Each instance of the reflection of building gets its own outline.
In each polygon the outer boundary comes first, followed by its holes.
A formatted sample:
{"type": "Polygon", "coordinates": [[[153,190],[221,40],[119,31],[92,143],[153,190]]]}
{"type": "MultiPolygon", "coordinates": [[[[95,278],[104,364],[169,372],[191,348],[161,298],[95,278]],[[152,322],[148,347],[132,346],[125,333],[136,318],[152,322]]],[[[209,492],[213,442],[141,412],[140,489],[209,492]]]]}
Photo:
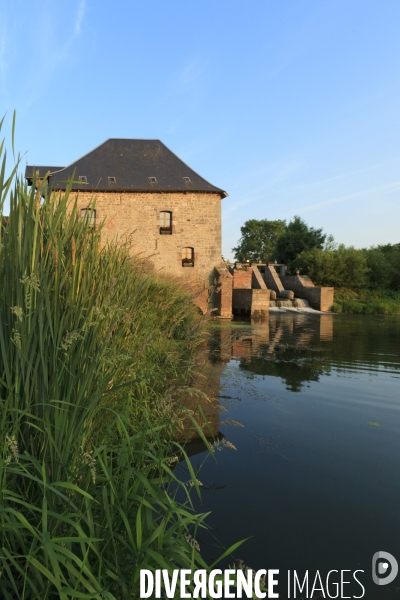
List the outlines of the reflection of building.
{"type": "Polygon", "coordinates": [[[320,341],[332,341],[333,337],[333,326],[334,314],[324,314],[310,317],[310,315],[305,313],[275,313],[270,315],[270,327],[271,337],[276,336],[279,330],[281,335],[291,335],[291,344],[304,345],[308,344],[317,339],[320,341]],[[311,318],[314,327],[305,327],[311,318]]]}
{"type": "MultiPolygon", "coordinates": [[[[322,371],[326,368],[320,360],[319,343],[333,340],[333,315],[320,315],[311,317],[307,314],[295,313],[274,313],[265,318],[252,319],[251,324],[243,322],[243,329],[234,327],[227,323],[210,328],[202,343],[198,347],[195,354],[195,364],[192,387],[182,390],[181,398],[188,409],[192,411],[207,437],[211,432],[214,437],[219,436],[220,412],[221,378],[226,364],[231,360],[240,360],[241,367],[257,374],[281,377],[292,391],[299,391],[304,381],[317,380],[322,371]],[[210,430],[205,424],[201,412],[206,416],[210,430]]],[[[197,438],[199,434],[187,418],[182,438],[197,438]]]]}
{"type": "Polygon", "coordinates": [[[259,319],[252,319],[251,323],[252,325],[252,329],[251,334],[247,334],[240,336],[237,338],[233,337],[231,344],[231,354],[232,358],[248,358],[260,352],[262,348],[269,344],[270,338],[269,321],[268,314],[265,318],[259,319]]]}
{"type": "Polygon", "coordinates": [[[285,383],[289,391],[298,392],[306,382],[317,381],[322,374],[330,370],[330,363],[326,359],[321,342],[331,341],[333,336],[333,315],[310,316],[306,314],[292,313],[274,313],[269,316],[269,343],[261,345],[261,351],[254,352],[249,346],[249,353],[246,357],[242,356],[240,367],[255,374],[281,378],[285,383]]]}
{"type": "Polygon", "coordinates": [[[332,341],[333,337],[333,315],[323,315],[320,319],[320,341],[332,341]]]}
{"type": "MultiPolygon", "coordinates": [[[[277,346],[290,335],[291,342],[299,347],[305,347],[315,339],[315,329],[299,329],[305,325],[310,317],[306,314],[296,313],[272,313],[264,319],[252,320],[252,329],[251,334],[247,334],[239,337],[232,340],[232,358],[246,358],[249,360],[253,356],[261,352],[269,354],[273,354],[277,346]]],[[[317,337],[321,341],[331,341],[333,338],[333,315],[327,315],[316,316],[319,325],[317,337]]]]}
{"type": "MultiPolygon", "coordinates": [[[[230,358],[230,348],[231,334],[230,329],[219,330],[223,335],[206,337],[195,350],[194,363],[191,386],[183,390],[179,396],[186,409],[191,411],[198,424],[202,429],[206,437],[219,437],[220,406],[219,402],[221,381],[221,377],[225,364],[230,358]],[[227,352],[229,347],[229,359],[227,352]],[[205,416],[207,423],[203,421],[205,416]]],[[[184,422],[184,427],[181,438],[189,439],[199,438],[199,434],[188,416],[184,422]]]]}

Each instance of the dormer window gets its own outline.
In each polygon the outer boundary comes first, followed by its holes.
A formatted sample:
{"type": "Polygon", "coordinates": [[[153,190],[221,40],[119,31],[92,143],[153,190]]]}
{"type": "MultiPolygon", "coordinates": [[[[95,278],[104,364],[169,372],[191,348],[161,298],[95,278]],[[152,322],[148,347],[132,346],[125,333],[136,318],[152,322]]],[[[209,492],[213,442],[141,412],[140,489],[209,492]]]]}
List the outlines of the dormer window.
{"type": "Polygon", "coordinates": [[[194,248],[192,247],[184,247],[186,248],[182,248],[182,267],[194,267],[194,248]]]}
{"type": "Polygon", "coordinates": [[[172,212],[170,211],[161,211],[159,214],[159,229],[160,235],[171,235],[172,233],[172,212]]]}
{"type": "Polygon", "coordinates": [[[183,180],[186,182],[190,182],[191,181],[189,177],[185,176],[184,178],[183,176],[183,180]]]}
{"type": "Polygon", "coordinates": [[[109,176],[108,178],[108,182],[111,183],[116,183],[116,177],[113,176],[109,176]]]}
{"type": "Polygon", "coordinates": [[[87,176],[83,175],[80,175],[78,178],[79,181],[82,182],[87,182],[87,176]]]}
{"type": "Polygon", "coordinates": [[[157,181],[156,177],[152,176],[150,177],[148,177],[150,183],[157,183],[157,181]]]}
{"type": "Polygon", "coordinates": [[[95,228],[96,218],[96,210],[94,209],[88,208],[84,208],[80,210],[81,218],[86,221],[88,227],[91,228],[95,228]]]}

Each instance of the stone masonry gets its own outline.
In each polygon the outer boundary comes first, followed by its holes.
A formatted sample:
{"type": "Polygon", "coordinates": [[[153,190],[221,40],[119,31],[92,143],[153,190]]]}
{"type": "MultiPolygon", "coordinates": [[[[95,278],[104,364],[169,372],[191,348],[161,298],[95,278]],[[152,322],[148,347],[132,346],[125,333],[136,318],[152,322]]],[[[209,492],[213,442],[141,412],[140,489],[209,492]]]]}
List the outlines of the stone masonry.
{"type": "Polygon", "coordinates": [[[78,209],[89,207],[95,200],[96,222],[97,226],[104,220],[103,236],[106,243],[117,237],[121,239],[131,234],[131,248],[133,254],[139,254],[150,259],[156,269],[175,275],[208,282],[210,265],[220,265],[222,261],[221,256],[221,198],[216,194],[188,193],[126,193],[88,192],[78,191],[78,209]],[[172,211],[172,235],[160,235],[159,216],[160,211],[172,211]],[[182,251],[184,247],[194,248],[194,267],[182,267],[182,251]]]}
{"type": "Polygon", "coordinates": [[[232,301],[233,313],[237,315],[265,316],[268,314],[270,298],[270,292],[267,288],[261,275],[256,265],[249,267],[241,267],[238,265],[233,271],[233,290],[232,301]]]}
{"type": "Polygon", "coordinates": [[[181,279],[184,286],[193,294],[195,301],[204,313],[207,309],[208,289],[219,282],[218,274],[213,267],[218,267],[230,277],[221,258],[221,197],[217,194],[184,192],[180,193],[140,193],[86,192],[81,191],[77,192],[79,210],[95,205],[96,215],[96,226],[103,222],[102,238],[105,244],[115,239],[123,240],[129,237],[132,255],[137,255],[150,261],[155,269],[161,273],[175,276],[181,279]],[[162,210],[172,212],[172,235],[160,235],[159,214],[162,210]],[[182,267],[182,248],[194,248],[194,267],[182,267]]]}

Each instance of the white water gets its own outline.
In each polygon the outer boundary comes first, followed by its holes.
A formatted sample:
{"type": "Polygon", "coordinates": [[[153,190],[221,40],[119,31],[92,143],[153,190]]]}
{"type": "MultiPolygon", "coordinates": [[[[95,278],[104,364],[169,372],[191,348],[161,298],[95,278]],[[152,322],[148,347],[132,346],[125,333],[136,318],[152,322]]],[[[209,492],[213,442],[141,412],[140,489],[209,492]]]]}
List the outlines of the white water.
{"type": "Polygon", "coordinates": [[[308,299],[299,298],[295,298],[297,299],[294,299],[295,307],[300,308],[310,308],[310,305],[308,299]]]}
{"type": "Polygon", "coordinates": [[[278,312],[282,311],[299,312],[316,313],[321,312],[312,308],[311,308],[308,300],[301,298],[296,298],[292,300],[278,298],[278,299],[270,301],[270,306],[269,310],[278,312]]]}

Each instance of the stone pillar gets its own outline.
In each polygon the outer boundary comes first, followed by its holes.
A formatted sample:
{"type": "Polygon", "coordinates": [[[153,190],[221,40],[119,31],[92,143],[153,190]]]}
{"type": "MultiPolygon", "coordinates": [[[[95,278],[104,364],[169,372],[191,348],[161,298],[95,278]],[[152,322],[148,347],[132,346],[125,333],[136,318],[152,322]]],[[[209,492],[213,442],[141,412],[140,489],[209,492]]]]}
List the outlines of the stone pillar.
{"type": "Polygon", "coordinates": [[[218,288],[216,296],[217,296],[216,306],[217,310],[216,315],[222,318],[232,318],[232,298],[233,278],[226,267],[215,267],[216,275],[216,280],[218,288]]]}

